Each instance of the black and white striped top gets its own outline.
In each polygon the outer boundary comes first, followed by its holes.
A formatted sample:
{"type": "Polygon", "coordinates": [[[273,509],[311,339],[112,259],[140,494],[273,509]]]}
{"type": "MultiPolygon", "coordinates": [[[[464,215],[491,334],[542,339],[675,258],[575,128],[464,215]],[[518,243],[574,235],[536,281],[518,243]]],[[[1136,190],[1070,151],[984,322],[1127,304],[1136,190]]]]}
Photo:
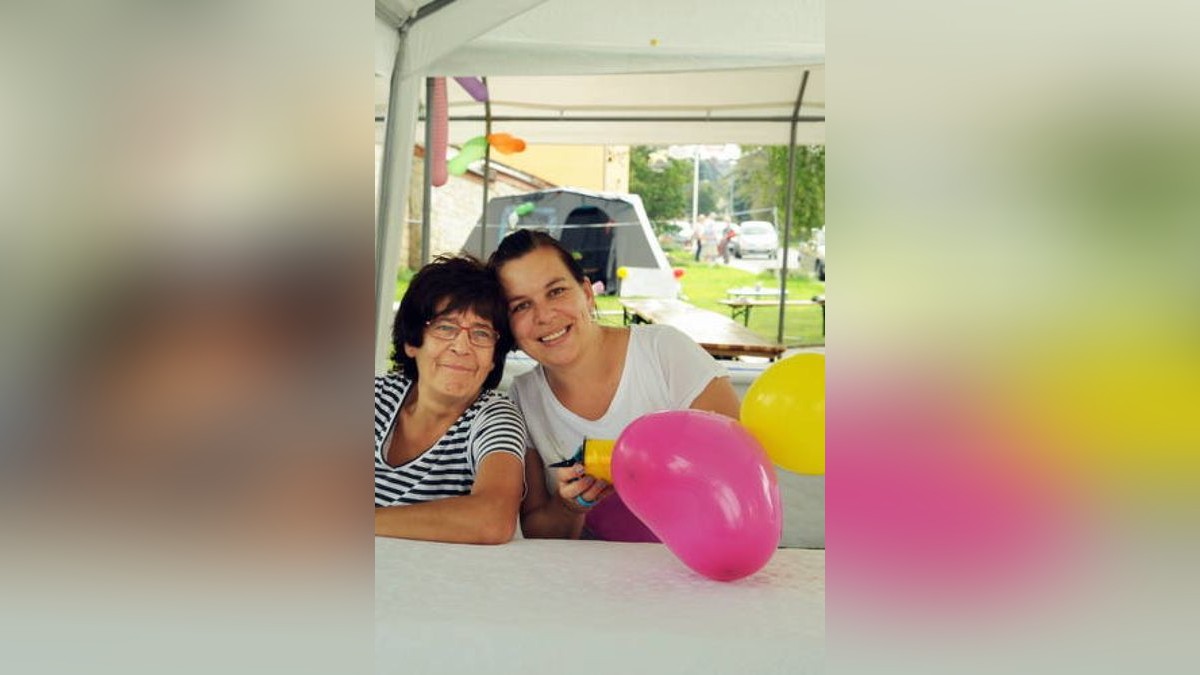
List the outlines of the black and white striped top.
{"type": "Polygon", "coordinates": [[[493,452],[508,452],[524,460],[525,426],[517,407],[508,398],[493,390],[484,390],[479,397],[432,447],[419,456],[400,466],[389,466],[384,455],[384,444],[394,426],[402,402],[412,382],[401,375],[392,374],[375,377],[374,433],[375,437],[375,507],[384,507],[428,501],[470,493],[479,464],[485,456],[493,452]]]}

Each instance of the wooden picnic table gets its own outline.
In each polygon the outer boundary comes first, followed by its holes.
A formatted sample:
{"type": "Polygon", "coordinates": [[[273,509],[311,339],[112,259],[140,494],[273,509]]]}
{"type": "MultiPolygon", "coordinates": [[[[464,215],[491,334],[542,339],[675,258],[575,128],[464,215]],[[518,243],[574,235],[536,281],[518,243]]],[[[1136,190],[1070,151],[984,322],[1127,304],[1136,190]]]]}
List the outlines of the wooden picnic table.
{"type": "Polygon", "coordinates": [[[754,287],[740,287],[727,289],[726,293],[728,297],[743,297],[748,298],[771,297],[777,298],[780,293],[780,289],[776,287],[766,287],[756,286],[754,287]]]}
{"type": "MultiPolygon", "coordinates": [[[[777,307],[780,303],[777,291],[774,295],[775,299],[758,299],[741,295],[731,296],[717,302],[730,308],[730,317],[735,320],[740,316],[743,320],[743,325],[748,326],[749,316],[753,307],[777,307]]],[[[810,300],[786,300],[784,304],[791,306],[820,306],[822,315],[822,335],[825,335],[825,301],[824,296],[815,296],[810,300]]]]}
{"type": "Polygon", "coordinates": [[[729,318],[715,312],[698,308],[689,303],[673,299],[622,299],[621,303],[624,311],[625,323],[655,323],[673,326],[686,334],[712,355],[720,357],[755,356],[777,359],[786,348],[766,340],[746,327],[729,318]]]}

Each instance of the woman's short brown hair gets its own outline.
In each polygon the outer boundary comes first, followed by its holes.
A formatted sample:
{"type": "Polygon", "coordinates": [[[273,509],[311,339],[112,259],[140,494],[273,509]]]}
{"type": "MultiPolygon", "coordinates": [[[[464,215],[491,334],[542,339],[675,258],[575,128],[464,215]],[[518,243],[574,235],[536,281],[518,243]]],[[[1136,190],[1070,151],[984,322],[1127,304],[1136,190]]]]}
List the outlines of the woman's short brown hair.
{"type": "Polygon", "coordinates": [[[502,378],[507,354],[513,347],[513,339],[509,325],[507,305],[500,285],[495,275],[477,259],[466,255],[456,256],[439,256],[423,267],[414,275],[402,300],[393,325],[392,336],[395,368],[415,383],[419,377],[415,360],[405,353],[404,346],[421,347],[424,341],[426,325],[437,316],[457,311],[470,310],[483,319],[490,321],[499,336],[493,355],[493,367],[484,382],[484,388],[495,388],[502,378]]]}

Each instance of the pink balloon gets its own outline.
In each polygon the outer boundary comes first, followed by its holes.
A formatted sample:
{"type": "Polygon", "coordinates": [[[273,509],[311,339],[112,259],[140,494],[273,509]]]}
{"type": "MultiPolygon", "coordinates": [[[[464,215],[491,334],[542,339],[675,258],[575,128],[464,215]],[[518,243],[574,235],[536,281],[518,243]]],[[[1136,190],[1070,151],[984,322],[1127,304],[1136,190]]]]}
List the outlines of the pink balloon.
{"type": "Polygon", "coordinates": [[[432,153],[432,168],[430,184],[434,187],[440,187],[448,181],[446,155],[448,136],[448,108],[445,78],[434,78],[432,93],[432,98],[429,104],[430,111],[426,122],[431,125],[431,142],[428,151],[432,153]]]}
{"type": "Polygon", "coordinates": [[[731,581],[755,573],[767,563],[777,547],[782,531],[782,509],[774,466],[759,443],[740,423],[719,414],[693,410],[650,413],[632,422],[616,440],[611,463],[614,486],[626,504],[682,562],[695,571],[714,580],[731,581]]]}

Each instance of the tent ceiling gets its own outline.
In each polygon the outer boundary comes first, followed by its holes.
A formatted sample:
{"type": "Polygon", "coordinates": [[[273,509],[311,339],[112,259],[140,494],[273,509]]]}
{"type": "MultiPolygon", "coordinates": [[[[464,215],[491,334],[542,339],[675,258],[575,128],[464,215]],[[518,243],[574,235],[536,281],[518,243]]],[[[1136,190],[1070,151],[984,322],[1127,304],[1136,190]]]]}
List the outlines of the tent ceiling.
{"type": "MultiPolygon", "coordinates": [[[[787,144],[789,136],[789,120],[805,70],[810,73],[800,117],[810,119],[824,117],[824,67],[817,65],[661,74],[507,77],[488,77],[492,102],[493,130],[511,133],[533,143],[574,144],[667,144],[702,143],[787,144]]],[[[483,133],[484,106],[470,98],[462,88],[450,82],[450,140],[456,144],[483,133]]],[[[825,123],[811,121],[800,124],[798,142],[805,144],[823,144],[825,123]]],[[[376,115],[383,118],[387,108],[387,82],[377,77],[376,115]]],[[[424,137],[419,124],[417,138],[424,137]]]]}
{"type": "MultiPolygon", "coordinates": [[[[480,0],[451,0],[433,15],[449,19],[441,36],[432,36],[405,69],[405,75],[566,75],[644,72],[670,72],[820,63],[824,60],[825,38],[824,0],[742,0],[724,3],[712,2],[699,9],[693,0],[486,0],[488,5],[524,6],[528,8],[477,35],[469,35],[468,19],[480,12],[480,0]],[[436,49],[439,42],[455,42],[455,47],[443,54],[436,49]]],[[[385,14],[410,15],[416,7],[432,3],[419,0],[377,0],[382,20],[389,22],[385,14]]],[[[376,72],[390,77],[392,62],[377,59],[376,72]]]]}
{"type": "MultiPolygon", "coordinates": [[[[488,76],[495,130],[511,133],[532,143],[575,144],[787,144],[790,135],[788,123],[804,71],[810,70],[801,117],[824,119],[824,0],[740,0],[723,8],[697,11],[691,0],[586,0],[488,0],[491,10],[499,3],[530,7],[477,35],[415,35],[403,67],[407,75],[488,76]],[[440,39],[463,42],[442,55],[437,48],[440,39]]],[[[409,16],[427,0],[378,0],[379,16],[386,29],[377,32],[376,67],[376,118],[386,117],[394,49],[388,15],[409,16]]],[[[485,108],[452,82],[449,87],[452,144],[484,133],[482,119],[485,108]]],[[[479,4],[477,0],[452,0],[417,24],[443,20],[438,29],[453,30],[479,4]]],[[[824,121],[801,123],[797,141],[802,144],[824,144],[824,121]]],[[[420,124],[415,138],[424,137],[420,124]]]]}

